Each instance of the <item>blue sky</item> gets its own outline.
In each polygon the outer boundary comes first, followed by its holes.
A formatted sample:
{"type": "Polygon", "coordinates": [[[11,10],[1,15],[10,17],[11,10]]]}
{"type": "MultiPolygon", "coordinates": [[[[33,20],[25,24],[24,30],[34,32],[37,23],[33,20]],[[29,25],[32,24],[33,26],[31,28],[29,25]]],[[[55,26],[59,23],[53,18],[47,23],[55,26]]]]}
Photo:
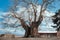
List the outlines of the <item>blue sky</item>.
{"type": "MultiPolygon", "coordinates": [[[[0,11],[4,11],[4,12],[8,11],[10,4],[11,6],[11,1],[9,0],[0,0],[0,11]]],[[[57,8],[52,8],[54,9],[50,8],[50,11],[54,12],[59,9],[60,9],[60,5],[59,7],[60,3],[59,1],[55,1],[55,3],[53,5],[57,8]]],[[[41,1],[42,0],[38,1],[41,2],[41,1]]]]}
{"type": "Polygon", "coordinates": [[[9,5],[11,5],[10,2],[10,0],[0,0],[0,11],[7,11],[9,9],[9,5]]]}

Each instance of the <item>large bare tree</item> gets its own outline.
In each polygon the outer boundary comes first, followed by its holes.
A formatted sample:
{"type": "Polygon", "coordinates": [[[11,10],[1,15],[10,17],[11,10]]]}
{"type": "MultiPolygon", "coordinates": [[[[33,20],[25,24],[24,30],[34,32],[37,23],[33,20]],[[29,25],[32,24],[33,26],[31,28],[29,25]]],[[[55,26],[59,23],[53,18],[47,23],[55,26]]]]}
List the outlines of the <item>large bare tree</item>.
{"type": "MultiPolygon", "coordinates": [[[[43,0],[41,1],[41,4],[39,4],[39,2],[40,0],[13,0],[13,2],[14,3],[13,6],[10,8],[10,11],[12,13],[12,15],[14,18],[18,19],[20,22],[25,31],[25,37],[29,37],[30,35],[31,37],[38,37],[39,34],[38,34],[38,28],[42,21],[43,20],[43,15],[42,15],[44,12],[48,8],[49,5],[52,4],[52,2],[54,2],[54,0],[43,0]],[[29,15],[29,20],[28,21],[29,21],[29,25],[28,24],[26,24],[26,21],[21,16],[22,14],[24,15],[23,13],[27,10],[28,14],[32,13],[34,17],[34,19],[33,18],[30,18],[31,15],[29,15]],[[26,10],[19,13],[22,13],[22,14],[20,14],[20,16],[17,15],[18,13],[16,11],[17,6],[22,2],[22,4],[20,6],[24,4],[24,5],[27,9],[26,10]],[[40,5],[40,12],[39,12],[39,15],[37,20],[37,5],[40,5]],[[31,10],[29,10],[30,7],[28,6],[31,5],[32,8],[33,10],[33,12],[31,10]],[[34,20],[32,21],[32,19],[34,20]]],[[[24,16],[23,16],[24,17],[24,16]]]]}

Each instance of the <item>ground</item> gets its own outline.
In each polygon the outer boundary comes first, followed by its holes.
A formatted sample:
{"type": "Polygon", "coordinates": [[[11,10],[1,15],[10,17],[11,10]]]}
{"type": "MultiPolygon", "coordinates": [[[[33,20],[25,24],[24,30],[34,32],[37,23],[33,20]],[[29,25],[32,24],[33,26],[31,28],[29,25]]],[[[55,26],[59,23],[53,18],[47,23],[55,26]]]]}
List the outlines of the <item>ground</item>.
{"type": "Polygon", "coordinates": [[[0,40],[60,40],[60,38],[55,38],[57,37],[51,38],[18,38],[20,37],[14,38],[8,38],[0,37],[0,40]]]}
{"type": "Polygon", "coordinates": [[[43,37],[37,38],[23,38],[19,36],[16,36],[12,34],[1,34],[0,36],[0,40],[60,40],[60,37],[45,37],[41,38],[43,37]]]}

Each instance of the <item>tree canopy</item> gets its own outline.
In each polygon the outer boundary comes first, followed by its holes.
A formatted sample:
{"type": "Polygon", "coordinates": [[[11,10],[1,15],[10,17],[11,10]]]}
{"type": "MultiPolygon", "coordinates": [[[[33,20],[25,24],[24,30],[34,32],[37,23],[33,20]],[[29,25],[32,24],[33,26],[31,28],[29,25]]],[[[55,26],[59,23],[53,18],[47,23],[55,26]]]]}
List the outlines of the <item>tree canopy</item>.
{"type": "Polygon", "coordinates": [[[53,21],[56,25],[57,23],[57,26],[52,26],[58,29],[56,30],[59,31],[60,31],[60,8],[57,13],[56,11],[56,14],[52,17],[54,17],[53,21]]]}

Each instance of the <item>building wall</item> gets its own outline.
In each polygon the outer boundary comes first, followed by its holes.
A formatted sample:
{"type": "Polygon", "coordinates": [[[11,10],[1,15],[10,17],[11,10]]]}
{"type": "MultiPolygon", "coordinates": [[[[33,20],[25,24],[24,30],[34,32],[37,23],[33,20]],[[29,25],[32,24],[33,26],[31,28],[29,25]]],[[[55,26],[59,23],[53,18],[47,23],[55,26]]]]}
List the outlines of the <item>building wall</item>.
{"type": "Polygon", "coordinates": [[[40,35],[40,37],[46,37],[44,38],[51,37],[56,37],[57,35],[57,33],[39,33],[40,35]]]}
{"type": "Polygon", "coordinates": [[[57,37],[60,38],[60,31],[58,32],[57,33],[57,37]]]}

